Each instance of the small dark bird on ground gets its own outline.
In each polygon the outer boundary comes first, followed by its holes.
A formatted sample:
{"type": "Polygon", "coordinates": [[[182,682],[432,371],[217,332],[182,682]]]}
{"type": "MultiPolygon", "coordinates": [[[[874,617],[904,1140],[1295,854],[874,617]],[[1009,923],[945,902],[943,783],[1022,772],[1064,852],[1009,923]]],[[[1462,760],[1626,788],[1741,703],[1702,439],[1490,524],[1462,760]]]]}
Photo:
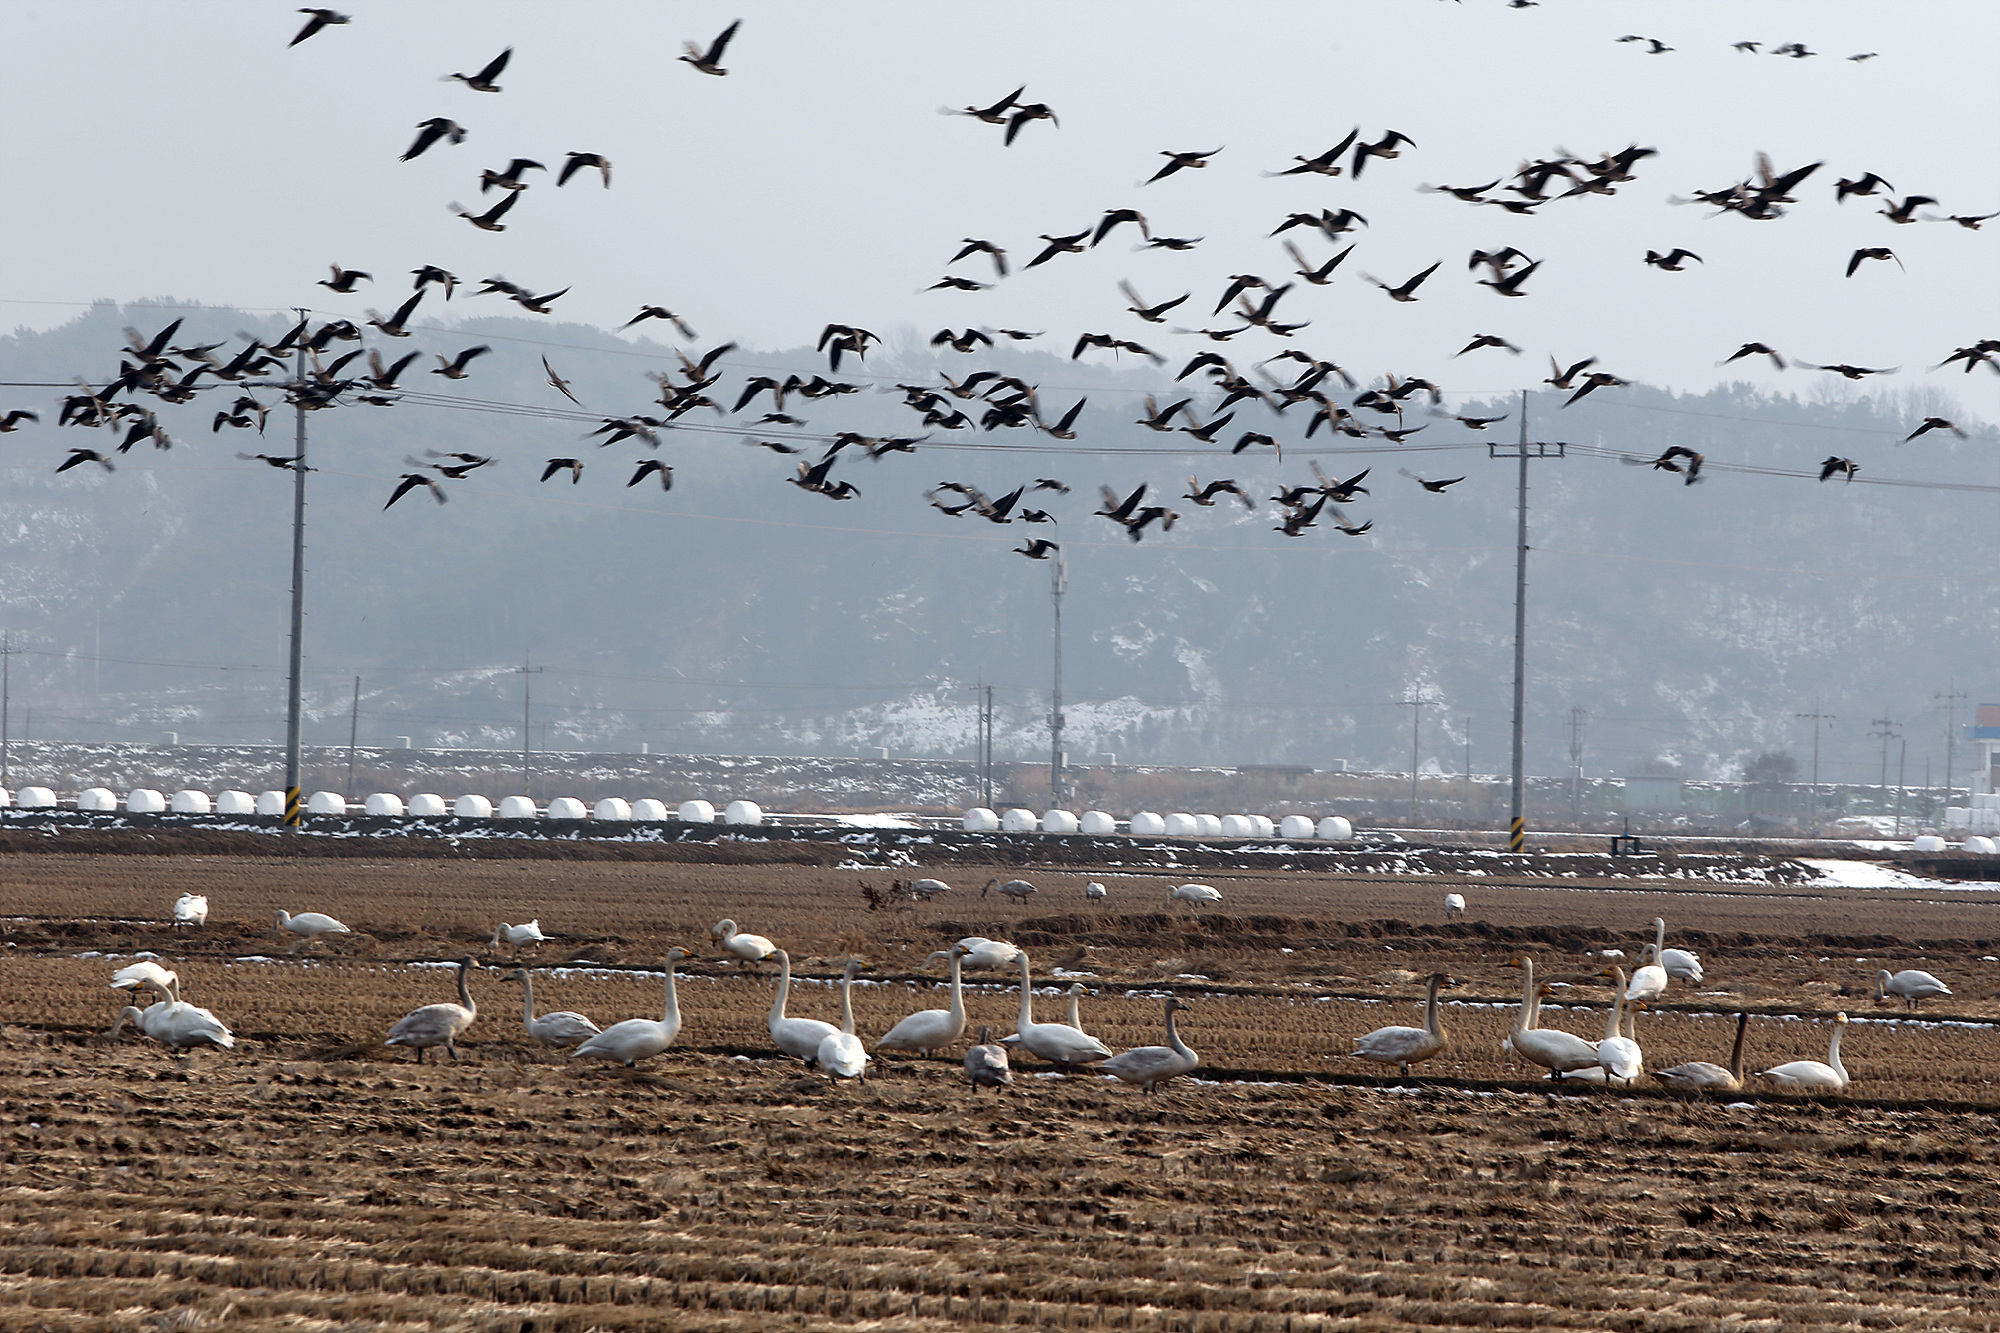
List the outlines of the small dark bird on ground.
{"type": "Polygon", "coordinates": [[[583,461],[575,458],[552,458],[548,460],[539,481],[546,482],[558,472],[568,470],[571,474],[571,481],[573,485],[578,483],[584,466],[583,461]]]}
{"type": "Polygon", "coordinates": [[[74,448],[70,450],[68,459],[57,467],[56,473],[64,472],[88,462],[98,463],[106,472],[115,471],[115,465],[97,451],[85,448],[74,448]]]}
{"type": "Polygon", "coordinates": [[[1004,278],[1010,273],[1006,260],[1007,251],[990,241],[968,237],[963,239],[962,247],[947,263],[956,263],[975,254],[987,254],[992,261],[998,276],[1004,278]]]}
{"type": "Polygon", "coordinates": [[[1919,195],[1912,195],[1904,198],[1892,207],[1877,210],[1878,214],[1887,217],[1892,223],[1909,224],[1917,220],[1914,214],[1916,208],[1925,204],[1935,204],[1939,201],[1932,197],[1919,195]]]}
{"type": "Polygon", "coordinates": [[[519,192],[509,192],[500,202],[483,214],[474,214],[455,202],[448,206],[451,211],[469,221],[477,228],[493,232],[505,231],[505,225],[498,221],[513,207],[520,197],[519,192]]]}
{"type": "Polygon", "coordinates": [[[1046,560],[1055,552],[1060,550],[1059,542],[1043,539],[1027,539],[1023,547],[1013,548],[1015,552],[1035,560],[1046,560]]]}
{"type": "Polygon", "coordinates": [[[474,358],[489,353],[491,349],[489,345],[479,345],[460,352],[455,358],[448,360],[440,354],[435,354],[440,366],[430,372],[454,380],[468,378],[467,366],[474,358]]]}
{"type": "Polygon", "coordinates": [[[1449,487],[1465,480],[1465,476],[1450,479],[1430,480],[1406,469],[1398,468],[1399,474],[1416,482],[1430,493],[1443,494],[1449,487]]]}
{"type": "Polygon", "coordinates": [[[400,159],[408,162],[419,156],[441,139],[446,139],[453,144],[462,143],[466,137],[467,130],[445,117],[434,117],[418,123],[418,136],[400,159]]]}
{"type": "Polygon", "coordinates": [[[1025,266],[1029,268],[1038,266],[1063,253],[1081,253],[1086,249],[1085,240],[1092,233],[1087,229],[1073,235],[1060,237],[1043,234],[1039,238],[1048,243],[1045,249],[1034,259],[1025,266]]]}
{"type": "Polygon", "coordinates": [[[1837,474],[1842,474],[1849,484],[1860,469],[1858,464],[1850,459],[1835,456],[1831,456],[1822,462],[1818,479],[1822,483],[1837,474]]]}
{"type": "Polygon", "coordinates": [[[1416,290],[1441,265],[1440,260],[1395,287],[1366,273],[1360,275],[1367,281],[1381,288],[1394,300],[1401,302],[1413,302],[1418,299],[1415,294],[1416,290]]]}
{"type": "Polygon", "coordinates": [[[1522,349],[1497,335],[1481,334],[1475,336],[1467,345],[1453,356],[1461,356],[1473,351],[1491,347],[1503,349],[1520,356],[1522,349]]]}
{"type": "Polygon", "coordinates": [[[296,46],[315,35],[326,27],[351,23],[351,17],[328,8],[301,8],[297,12],[311,16],[305,24],[288,44],[288,47],[296,46]]]}
{"type": "Polygon", "coordinates": [[[1186,152],[1164,151],[1160,154],[1170,160],[1143,184],[1150,184],[1185,169],[1196,169],[1205,168],[1208,159],[1219,153],[1222,149],[1203,152],[1186,152]]]}
{"type": "Polygon", "coordinates": [[[511,58],[513,48],[509,47],[473,75],[454,73],[442,77],[442,81],[461,81],[474,91],[496,93],[502,91],[501,87],[493,82],[504,70],[511,58]]]}
{"type": "Polygon", "coordinates": [[[1855,180],[1843,178],[1837,181],[1835,186],[1837,202],[1844,202],[1849,195],[1871,196],[1877,194],[1878,188],[1893,191],[1894,186],[1872,171],[1855,180]]]}
{"type": "Polygon", "coordinates": [[[21,421],[26,420],[39,423],[40,417],[35,411],[26,409],[14,409],[0,416],[0,433],[10,433],[16,430],[21,421]]]}
{"type": "Polygon", "coordinates": [[[541,359],[549,385],[557,389],[563,396],[579,406],[583,406],[570,389],[570,383],[556,372],[544,353],[541,359]]]}
{"type": "Polygon", "coordinates": [[[556,181],[560,189],[578,172],[586,168],[596,168],[600,173],[603,187],[608,188],[611,182],[611,164],[607,158],[600,154],[592,152],[569,152],[556,181]]]}
{"type": "Polygon", "coordinates": [[[647,319],[656,318],[671,324],[684,339],[694,340],[697,336],[694,330],[677,314],[658,305],[648,305],[641,307],[640,312],[620,328],[629,328],[647,319]]]}
{"type": "Polygon", "coordinates": [[[684,54],[676,59],[687,64],[706,75],[723,76],[729,72],[719,64],[728,45],[739,29],[742,21],[738,19],[727,26],[708,46],[705,50],[692,41],[684,43],[684,54]]]}
{"type": "Polygon", "coordinates": [[[453,291],[459,280],[452,274],[436,266],[426,265],[418,269],[410,271],[416,280],[414,286],[419,292],[433,282],[442,286],[447,300],[451,299],[453,291]]]}
{"type": "Polygon", "coordinates": [[[1690,259],[1696,262],[1703,262],[1702,257],[1691,251],[1681,248],[1677,248],[1663,254],[1649,249],[1643,262],[1667,272],[1681,272],[1685,261],[1690,259]]]}
{"type": "Polygon", "coordinates": [[[401,480],[384,506],[384,510],[392,506],[405,495],[419,487],[427,488],[434,500],[440,504],[446,503],[448,498],[442,486],[435,480],[420,473],[407,473],[402,476],[401,480]]]}
{"type": "Polygon", "coordinates": [[[1923,422],[1901,442],[1906,443],[1935,430],[1947,430],[1960,440],[1969,438],[1967,433],[1948,419],[1933,416],[1925,418],[1923,422]]]}
{"type": "Polygon", "coordinates": [[[1725,365],[1747,356],[1760,355],[1769,357],[1776,369],[1782,370],[1786,368],[1786,361],[1776,350],[1760,342],[1749,342],[1744,344],[1735,352],[1718,364],[1725,365]]]}
{"type": "Polygon", "coordinates": [[[1014,107],[1025,90],[1024,84],[996,103],[983,107],[969,105],[963,108],[940,108],[940,114],[969,116],[988,124],[1002,125],[1007,122],[1009,110],[1014,107]]]}
{"type": "Polygon", "coordinates": [[[963,1061],[965,1071],[975,1099],[981,1086],[998,1089],[1013,1083],[1007,1047],[999,1043],[988,1043],[990,1028],[982,1026],[978,1044],[969,1047],[963,1061]]]}
{"type": "Polygon", "coordinates": [[[483,195],[496,187],[512,191],[526,190],[528,186],[520,177],[528,169],[547,170],[543,164],[529,159],[516,158],[512,160],[506,168],[500,171],[486,169],[481,172],[480,190],[483,195]]]}
{"type": "Polygon", "coordinates": [[[671,491],[673,482],[672,468],[661,460],[655,459],[646,459],[639,462],[634,473],[626,484],[627,489],[636,486],[649,475],[658,474],[663,491],[671,491]]]}
{"type": "Polygon", "coordinates": [[[1854,250],[1846,267],[1845,276],[1851,278],[1862,263],[1868,260],[1884,260],[1897,262],[1899,268],[1903,268],[1902,262],[1889,247],[1865,247],[1854,250]]]}
{"type": "Polygon", "coordinates": [[[356,270],[346,270],[335,264],[330,266],[332,276],[326,280],[319,280],[317,284],[341,294],[353,293],[358,282],[364,280],[372,280],[372,274],[356,270]]]}

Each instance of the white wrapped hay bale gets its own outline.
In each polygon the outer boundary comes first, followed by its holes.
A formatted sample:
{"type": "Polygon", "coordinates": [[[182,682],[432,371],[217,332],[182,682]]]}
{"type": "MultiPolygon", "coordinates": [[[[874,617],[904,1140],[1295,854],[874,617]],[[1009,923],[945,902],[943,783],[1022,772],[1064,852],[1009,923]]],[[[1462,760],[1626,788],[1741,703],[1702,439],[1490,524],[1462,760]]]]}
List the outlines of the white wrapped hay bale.
{"type": "Polygon", "coordinates": [[[1252,837],[1267,839],[1276,836],[1276,824],[1267,816],[1259,814],[1247,815],[1253,826],[1252,837]]]}
{"type": "Polygon", "coordinates": [[[763,823],[764,815],[760,806],[754,802],[746,800],[734,800],[729,803],[724,811],[724,823],[732,825],[755,826],[763,823]]]}
{"type": "Polygon", "coordinates": [[[1934,853],[1946,850],[1945,840],[1940,836],[1927,834],[1916,837],[1913,842],[1913,850],[1919,852],[1934,853]]]}
{"type": "Polygon", "coordinates": [[[205,792],[192,789],[184,789],[174,793],[170,800],[169,806],[173,813],[205,815],[212,813],[213,807],[210,797],[205,792]]]}
{"type": "Polygon", "coordinates": [[[593,808],[592,814],[596,820],[608,822],[623,822],[630,821],[632,817],[632,806],[621,798],[607,797],[599,800],[593,808]]]}
{"type": "Polygon", "coordinates": [[[399,795],[391,793],[374,793],[366,797],[363,803],[364,812],[369,816],[384,817],[402,817],[405,813],[405,804],[399,795]]]}
{"type": "Polygon", "coordinates": [[[1287,815],[1279,823],[1278,834],[1287,839],[1309,839],[1315,837],[1316,823],[1310,817],[1299,815],[1287,815]]]}
{"type": "Polygon", "coordinates": [[[453,813],[456,817],[485,819],[493,817],[494,811],[491,801],[482,795],[474,794],[466,794],[458,798],[453,806],[453,813]]]}
{"type": "Polygon", "coordinates": [[[532,798],[522,795],[511,795],[503,798],[498,807],[498,818],[512,820],[535,820],[539,814],[538,809],[532,798]]]}
{"type": "Polygon", "coordinates": [[[1174,812],[1165,816],[1163,832],[1165,836],[1176,837],[1190,837],[1198,835],[1200,831],[1199,819],[1196,815],[1184,812],[1174,812]]]}
{"type": "Polygon", "coordinates": [[[1037,831],[1039,827],[1039,820],[1033,812],[1025,809],[1015,808],[1006,811],[1002,816],[1002,830],[1009,833],[1025,833],[1037,831]]]}
{"type": "Polygon", "coordinates": [[[972,832],[989,832],[998,830],[1000,826],[1000,817],[997,812],[985,807],[975,807],[965,811],[962,818],[963,831],[972,832]]]}
{"type": "Polygon", "coordinates": [[[1041,821],[1042,832],[1054,834],[1073,834],[1079,831],[1080,823],[1077,815],[1069,811],[1060,809],[1052,809],[1045,812],[1041,821]]]}
{"type": "Polygon", "coordinates": [[[56,807],[57,799],[53,790],[43,786],[30,786],[20,789],[17,798],[17,807],[25,809],[49,809],[56,807]]]}
{"type": "Polygon", "coordinates": [[[256,799],[250,793],[235,789],[230,789],[219,793],[215,799],[215,810],[217,814],[227,816],[247,816],[256,813],[256,799]]]}
{"type": "Polygon", "coordinates": [[[1969,854],[1982,855],[1995,855],[1998,845],[1993,838],[1982,835],[1971,835],[1962,842],[1961,850],[1969,854]]]}
{"type": "Polygon", "coordinates": [[[1353,836],[1353,828],[1351,822],[1343,817],[1335,815],[1322,818],[1317,824],[1317,837],[1322,840],[1339,841],[1351,840],[1353,836]]]}
{"type": "Polygon", "coordinates": [[[344,794],[328,791],[314,792],[308,799],[306,808],[308,814],[326,816],[345,816],[348,811],[348,804],[344,794]]]}
{"type": "Polygon", "coordinates": [[[1166,831],[1166,819],[1156,812],[1142,811],[1133,814],[1128,822],[1128,829],[1131,834],[1137,836],[1163,836],[1166,831]]]}
{"type": "Polygon", "coordinates": [[[631,817],[634,822],[664,822],[668,817],[668,812],[664,802],[651,798],[644,798],[632,803],[631,817]]]}
{"type": "Polygon", "coordinates": [[[1079,831],[1084,834],[1098,836],[1116,833],[1116,819],[1105,811],[1092,810],[1084,813],[1079,820],[1079,831]]]}
{"type": "Polygon", "coordinates": [[[13,803],[13,795],[3,787],[0,787],[0,809],[12,807],[13,803]]]}
{"type": "Polygon", "coordinates": [[[166,811],[166,799],[162,793],[154,789],[138,788],[128,793],[125,803],[125,808],[128,813],[160,813],[166,811]]]}
{"type": "Polygon", "coordinates": [[[257,796],[255,806],[255,814],[262,816],[284,816],[286,808],[286,793],[281,790],[266,790],[257,796]]]}
{"type": "Polygon", "coordinates": [[[548,803],[546,814],[549,819],[574,820],[581,820],[588,817],[589,811],[580,800],[570,797],[556,797],[548,803]]]}
{"type": "Polygon", "coordinates": [[[118,797],[109,788],[93,787],[79,792],[76,798],[76,809],[80,811],[112,811],[118,808],[118,797]]]}
{"type": "Polygon", "coordinates": [[[1198,836],[1207,837],[1214,837],[1221,836],[1222,830],[1222,822],[1220,817],[1210,814],[1196,814],[1195,818],[1198,826],[1197,831],[1198,836]]]}
{"type": "Polygon", "coordinates": [[[1219,835],[1228,838],[1249,838],[1255,835],[1255,825],[1247,815],[1233,814],[1219,818],[1219,835]]]}
{"type": "Polygon", "coordinates": [[[414,817],[432,818],[446,816],[448,807],[441,795],[429,793],[418,793],[409,798],[407,805],[407,813],[414,817]]]}
{"type": "Polygon", "coordinates": [[[716,821],[717,813],[713,804],[705,800],[693,799],[684,802],[679,806],[677,816],[680,822],[703,824],[709,824],[716,821]]]}

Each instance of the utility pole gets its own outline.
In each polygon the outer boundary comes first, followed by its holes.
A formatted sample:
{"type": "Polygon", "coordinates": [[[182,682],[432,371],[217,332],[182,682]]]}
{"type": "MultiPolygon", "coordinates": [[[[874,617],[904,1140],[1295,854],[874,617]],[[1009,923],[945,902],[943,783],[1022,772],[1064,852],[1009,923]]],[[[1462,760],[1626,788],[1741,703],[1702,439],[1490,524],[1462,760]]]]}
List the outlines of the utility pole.
{"type": "Polygon", "coordinates": [[[1421,712],[1425,702],[1421,695],[1399,701],[1399,706],[1412,706],[1412,744],[1410,774],[1410,823],[1413,828],[1418,824],[1418,775],[1420,726],[1421,712]]]}
{"type": "Polygon", "coordinates": [[[523,765],[524,795],[532,797],[531,737],[531,675],[540,673],[545,669],[531,666],[531,654],[524,654],[523,667],[513,669],[523,675],[524,692],[523,735],[523,765]]]}
{"type": "Polygon", "coordinates": [[[9,788],[11,784],[10,716],[11,694],[11,632],[7,631],[0,639],[0,791],[9,788]]]}
{"type": "Polygon", "coordinates": [[[1588,719],[1588,710],[1574,705],[1570,711],[1570,744],[1569,749],[1571,769],[1573,819],[1581,821],[1581,792],[1583,749],[1581,738],[1583,725],[1588,719]]]}
{"type": "Polygon", "coordinates": [[[1056,544],[1051,564],[1051,590],[1053,609],[1053,657],[1052,708],[1049,718],[1051,742],[1050,777],[1051,787],[1051,808],[1060,808],[1063,803],[1063,746],[1062,735],[1065,725],[1062,703],[1062,645],[1061,616],[1062,598],[1066,590],[1066,561],[1062,545],[1056,544]]]}
{"type": "Polygon", "coordinates": [[[990,808],[994,801],[994,686],[984,686],[984,730],[983,771],[984,805],[990,808]]]}
{"type": "Polygon", "coordinates": [[[347,774],[343,791],[350,796],[354,790],[353,782],[358,721],[358,707],[361,679],[358,675],[354,679],[354,684],[350,718],[350,740],[347,757],[347,774]]]}
{"type": "Polygon", "coordinates": [[[1528,390],[1521,391],[1519,438],[1511,451],[1505,446],[1489,444],[1489,458],[1518,458],[1514,650],[1512,748],[1512,798],[1508,846],[1511,851],[1521,851],[1525,838],[1524,797],[1525,717],[1525,648],[1527,569],[1529,546],[1528,505],[1529,459],[1566,457],[1566,442],[1530,442],[1528,438],[1528,390]]]}
{"type": "Polygon", "coordinates": [[[1820,722],[1834,720],[1835,716],[1816,712],[1809,714],[1795,714],[1798,720],[1812,720],[1814,724],[1814,734],[1811,776],[1811,807],[1809,817],[1810,828],[1817,830],[1819,822],[1818,783],[1820,748],[1820,722]]]}
{"type": "Polygon", "coordinates": [[[1897,734],[1890,729],[1901,726],[1900,722],[1891,719],[1871,719],[1871,725],[1881,729],[1868,734],[1881,740],[1881,766],[1878,786],[1886,793],[1887,749],[1889,741],[1897,738],[1897,734]]]}
{"type": "Polygon", "coordinates": [[[1472,719],[1469,715],[1465,718],[1464,733],[1464,764],[1465,796],[1464,800],[1465,814],[1469,828],[1473,817],[1471,755],[1471,731],[1472,719]]]}
{"type": "MultiPolygon", "coordinates": [[[[284,828],[296,830],[301,823],[302,680],[305,553],[305,526],[307,465],[306,382],[307,340],[301,332],[296,353],[295,379],[292,388],[295,410],[294,499],[289,645],[284,828]]],[[[298,308],[301,324],[308,318],[308,310],[298,308]]]]}
{"type": "Polygon", "coordinates": [[[1898,782],[1895,809],[1894,837],[1900,838],[1902,834],[1901,824],[1904,793],[1907,743],[1906,738],[1899,738],[1899,751],[1898,782]]]}
{"type": "Polygon", "coordinates": [[[1945,701],[1948,713],[1946,740],[1946,764],[1945,805],[1950,806],[1953,795],[1955,745],[1957,734],[1955,711],[1957,702],[1967,698],[1966,693],[1956,691],[1954,680],[1945,693],[1935,694],[1933,698],[1945,701]]]}

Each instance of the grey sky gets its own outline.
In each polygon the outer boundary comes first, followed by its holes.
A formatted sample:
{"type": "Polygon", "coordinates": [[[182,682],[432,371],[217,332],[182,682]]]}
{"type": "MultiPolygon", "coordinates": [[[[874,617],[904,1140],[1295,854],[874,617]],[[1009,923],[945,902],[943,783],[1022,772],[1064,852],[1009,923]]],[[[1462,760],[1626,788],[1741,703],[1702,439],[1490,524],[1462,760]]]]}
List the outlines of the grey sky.
{"type": "MultiPolygon", "coordinates": [[[[1197,347],[1121,312],[1120,277],[1157,302],[1190,290],[1205,314],[1229,273],[1288,271],[1271,229],[1292,210],[1353,206],[1370,220],[1333,286],[1294,291],[1284,313],[1314,320],[1297,344],[1358,371],[1426,374],[1455,391],[1499,392],[1542,377],[1549,352],[1658,384],[1700,389],[1724,375],[1714,363],[1751,338],[1805,359],[1905,368],[1882,384],[1943,386],[1989,418],[2000,414],[2000,376],[1924,373],[1954,347],[2000,334],[2000,220],[1977,232],[1942,223],[1892,226],[1869,198],[1834,205],[1832,181],[1871,170],[1957,214],[2000,210],[2000,161],[1985,143],[2000,94],[1990,74],[2000,11],[1988,3],[1579,3],[1214,4],[344,4],[354,21],[286,49],[299,20],[291,5],[11,2],[5,14],[11,69],[0,89],[0,165],[10,186],[0,237],[12,261],[0,298],[10,322],[46,327],[93,298],[184,297],[222,305],[391,309],[414,266],[434,262],[467,277],[501,273],[539,292],[572,286],[557,315],[614,327],[651,301],[683,311],[707,340],[792,346],[832,319],[882,330],[984,324],[1141,337],[1181,356],[1197,347]],[[926,292],[963,235],[994,238],[1025,264],[1042,232],[1070,232],[1120,205],[1141,207],[1164,233],[1208,237],[1198,251],[1133,253],[1129,239],[1056,261],[981,293],[926,292]],[[1635,142],[1661,150],[1616,197],[1567,200],[1525,219],[1416,190],[1421,183],[1481,184],[1559,146],[1589,156],[1635,142]],[[537,178],[500,236],[475,231],[445,207],[478,202],[477,172],[522,154],[557,166],[568,150],[603,151],[615,164],[613,188],[537,178]],[[1663,201],[1744,177],[1761,149],[1783,168],[1825,159],[1789,217],[1762,223],[1663,201]],[[1404,131],[1420,146],[1354,180],[1260,176],[1333,144],[1353,126],[1404,131]],[[993,100],[1021,84],[1061,115],[1003,150],[999,130],[937,108],[993,100]],[[1547,261],[1519,301],[1474,286],[1465,254],[1510,244],[1547,261]],[[674,61],[682,39],[706,40],[739,15],[745,23],[718,80],[674,61]],[[418,121],[439,114],[468,126],[468,142],[399,163],[418,121]],[[1163,150],[1220,147],[1213,165],[1141,189],[1163,150]],[[439,81],[512,45],[499,96],[439,81]],[[1359,274],[1399,281],[1439,258],[1445,263],[1414,305],[1393,304],[1359,274]],[[313,285],[334,261],[379,278],[347,298],[313,285]],[[1707,260],[1677,275],[1645,268],[1643,252],[1680,245],[1707,260]],[[1450,357],[1474,332],[1501,333],[1530,352],[1450,357]],[[1892,245],[1903,260],[1840,276],[1852,249],[1892,245]],[[1806,43],[1811,60],[1737,53],[1740,40],[1806,43]],[[1677,49],[1654,57],[1624,33],[1657,37],[1677,49]]],[[[1816,377],[1739,363],[1726,373],[1804,392],[1816,377]]],[[[500,304],[459,299],[452,312],[502,313],[500,304]]],[[[1293,232],[1309,255],[1330,256],[1328,242],[1293,232]]]]}

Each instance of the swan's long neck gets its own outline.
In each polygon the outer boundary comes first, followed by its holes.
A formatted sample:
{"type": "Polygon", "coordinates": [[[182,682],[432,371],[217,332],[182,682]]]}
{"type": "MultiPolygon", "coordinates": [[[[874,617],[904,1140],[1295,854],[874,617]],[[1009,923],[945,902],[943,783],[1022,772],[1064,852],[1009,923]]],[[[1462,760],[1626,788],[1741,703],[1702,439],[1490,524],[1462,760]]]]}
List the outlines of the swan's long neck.
{"type": "Polygon", "coordinates": [[[1622,969],[1614,968],[1616,999],[1606,1024],[1605,1039],[1609,1040],[1620,1036],[1625,1009],[1627,979],[1622,969]]]}
{"type": "Polygon", "coordinates": [[[1892,978],[1890,973],[1886,970],[1878,971],[1876,998],[1881,999],[1886,996],[1888,986],[1892,978]]]}
{"type": "Polygon", "coordinates": [[[1663,955],[1664,949],[1665,925],[1663,918],[1656,918],[1655,957],[1656,962],[1663,955]]]}
{"type": "Polygon", "coordinates": [[[1165,1021],[1168,1046],[1184,1059],[1195,1059],[1195,1053],[1178,1035],[1176,1020],[1177,1007],[1169,1007],[1166,1012],[1165,1021]]]}
{"type": "Polygon", "coordinates": [[[470,963],[463,962],[459,965],[458,980],[458,987],[459,1003],[470,1013],[476,1014],[476,1004],[470,992],[468,978],[470,963]]]}
{"type": "Polygon", "coordinates": [[[275,924],[277,928],[282,929],[288,927],[291,919],[291,914],[287,911],[283,909],[278,909],[275,913],[275,924]]]}
{"type": "Polygon", "coordinates": [[[1031,974],[1030,961],[1025,951],[1021,951],[1018,956],[1021,973],[1021,995],[1019,1008],[1018,1027],[1023,1030],[1033,1025],[1031,974]]]}
{"type": "Polygon", "coordinates": [[[121,1011],[113,1027],[106,1035],[114,1037],[118,1035],[128,1020],[143,1029],[143,1016],[140,1010],[133,1006],[124,1006],[121,1011]]]}
{"type": "Polygon", "coordinates": [[[510,928],[509,923],[503,922],[498,925],[493,934],[490,944],[495,947],[499,945],[503,934],[507,933],[510,928]]]}
{"type": "Polygon", "coordinates": [[[786,1016],[786,1007],[791,977],[791,968],[788,951],[779,950],[775,952],[781,966],[780,982],[769,1017],[772,1022],[785,1020],[786,1016]]]}
{"type": "Polygon", "coordinates": [[[532,982],[530,976],[524,972],[522,976],[524,991],[524,1024],[532,1024],[535,1018],[534,1005],[534,998],[532,992],[532,982]]]}
{"type": "Polygon", "coordinates": [[[1840,1060],[1840,1047],[1845,1028],[1845,1024],[1836,1024],[1830,1043],[1827,1063],[1845,1082],[1848,1076],[1840,1060]]]}
{"type": "Polygon", "coordinates": [[[963,1022],[964,1012],[961,977],[961,959],[955,950],[949,959],[951,994],[949,1011],[954,1020],[963,1022]]]}
{"type": "Polygon", "coordinates": [[[1747,1030],[1748,1014],[1740,1015],[1729,1067],[1731,1074],[1740,1085],[1743,1075],[1745,1038],[1747,1030]]]}
{"type": "Polygon", "coordinates": [[[1082,1032],[1080,1017],[1079,998],[1079,988],[1074,984],[1068,992],[1068,1013],[1069,1025],[1082,1032]]]}
{"type": "Polygon", "coordinates": [[[850,966],[844,971],[841,989],[840,1032],[853,1036],[855,1028],[851,1000],[851,988],[855,973],[854,967],[850,966]]]}
{"type": "Polygon", "coordinates": [[[679,1018],[674,969],[677,959],[669,955],[665,963],[665,996],[662,1023],[668,1025],[679,1027],[679,1018]]]}
{"type": "Polygon", "coordinates": [[[1522,963],[1525,978],[1522,1004],[1513,1029],[1516,1034],[1533,1028],[1536,1016],[1537,1000],[1534,974],[1532,960],[1523,958],[1522,963]]]}
{"type": "Polygon", "coordinates": [[[1425,1021],[1425,1028],[1432,1036],[1442,1036],[1438,994],[1442,978],[1434,977],[1429,985],[1425,1021]]]}

